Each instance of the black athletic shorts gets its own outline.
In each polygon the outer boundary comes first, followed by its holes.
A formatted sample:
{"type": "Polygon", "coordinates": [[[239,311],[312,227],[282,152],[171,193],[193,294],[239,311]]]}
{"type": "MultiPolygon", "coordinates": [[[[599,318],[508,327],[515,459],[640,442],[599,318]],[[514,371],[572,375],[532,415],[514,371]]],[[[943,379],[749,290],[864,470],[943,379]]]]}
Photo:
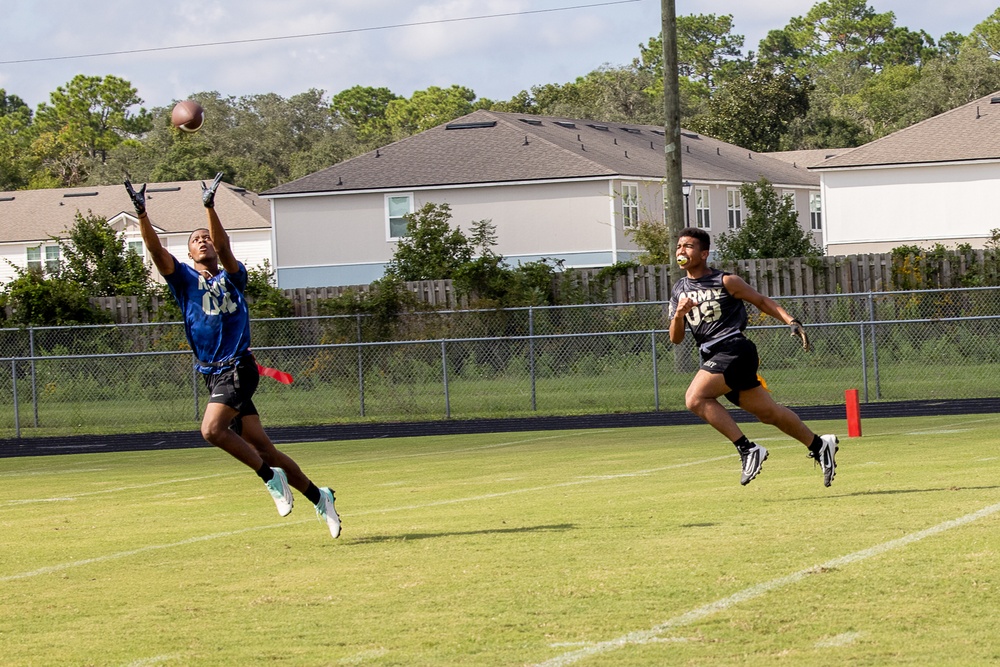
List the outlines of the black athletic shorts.
{"type": "Polygon", "coordinates": [[[709,372],[723,375],[726,383],[733,390],[724,396],[735,405],[739,405],[739,392],[761,386],[761,382],[758,375],[759,358],[756,346],[752,341],[740,335],[736,335],[721,341],[714,345],[707,354],[701,353],[702,362],[700,368],[709,372]]]}
{"type": "Polygon", "coordinates": [[[238,411],[240,416],[257,415],[258,411],[251,399],[259,383],[260,376],[255,359],[252,354],[246,354],[237,361],[233,366],[224,368],[220,373],[204,375],[206,385],[210,394],[209,403],[222,403],[238,411]]]}

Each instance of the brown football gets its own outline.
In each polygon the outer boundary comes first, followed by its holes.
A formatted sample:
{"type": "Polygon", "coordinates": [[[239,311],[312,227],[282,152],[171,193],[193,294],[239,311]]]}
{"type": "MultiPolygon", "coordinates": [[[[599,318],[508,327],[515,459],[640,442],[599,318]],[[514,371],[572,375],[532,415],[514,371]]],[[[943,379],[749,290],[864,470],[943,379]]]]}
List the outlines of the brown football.
{"type": "Polygon", "coordinates": [[[199,130],[203,124],[204,120],[204,111],[200,104],[193,100],[185,100],[176,104],[173,109],[171,115],[171,122],[174,127],[186,132],[195,132],[199,130]]]}

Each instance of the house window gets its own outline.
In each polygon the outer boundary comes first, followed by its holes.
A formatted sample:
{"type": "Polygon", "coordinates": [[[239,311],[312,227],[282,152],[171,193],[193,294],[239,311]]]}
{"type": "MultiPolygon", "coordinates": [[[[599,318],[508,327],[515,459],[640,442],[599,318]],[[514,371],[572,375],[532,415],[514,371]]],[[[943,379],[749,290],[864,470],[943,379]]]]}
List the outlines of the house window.
{"type": "Polygon", "coordinates": [[[60,249],[58,245],[48,246],[44,247],[44,266],[43,265],[43,246],[40,245],[35,247],[30,247],[26,249],[27,270],[41,273],[44,269],[45,274],[53,275],[59,272],[60,249]]]}
{"type": "Polygon", "coordinates": [[[127,241],[127,251],[134,252],[141,258],[144,257],[144,245],[142,241],[127,241]]]}
{"type": "Polygon", "coordinates": [[[27,262],[27,267],[29,271],[35,271],[40,273],[42,271],[41,252],[41,246],[27,248],[26,256],[27,262]]]}
{"type": "Polygon", "coordinates": [[[58,273],[60,260],[60,247],[57,245],[53,246],[45,246],[45,271],[47,275],[54,275],[58,273]]]}
{"type": "Polygon", "coordinates": [[[407,235],[407,222],[404,216],[411,214],[413,211],[413,202],[412,195],[407,194],[405,195],[387,195],[385,199],[387,224],[388,240],[397,239],[407,235]]]}
{"type": "Polygon", "coordinates": [[[638,186],[635,184],[623,184],[622,189],[622,210],[623,224],[625,228],[637,227],[639,220],[638,193],[638,186]]]}
{"type": "Polygon", "coordinates": [[[782,198],[787,201],[791,201],[791,202],[794,207],[795,199],[795,190],[782,190],[782,198]]]}
{"type": "Polygon", "coordinates": [[[812,230],[822,230],[822,210],[820,194],[819,192],[809,192],[809,198],[810,220],[812,230]]]}
{"type": "Polygon", "coordinates": [[[705,229],[710,229],[710,223],[709,188],[705,187],[696,187],[695,193],[696,224],[698,228],[705,229]]]}
{"type": "Polygon", "coordinates": [[[728,223],[729,229],[739,229],[742,225],[742,204],[740,190],[731,188],[727,192],[728,223]]]}

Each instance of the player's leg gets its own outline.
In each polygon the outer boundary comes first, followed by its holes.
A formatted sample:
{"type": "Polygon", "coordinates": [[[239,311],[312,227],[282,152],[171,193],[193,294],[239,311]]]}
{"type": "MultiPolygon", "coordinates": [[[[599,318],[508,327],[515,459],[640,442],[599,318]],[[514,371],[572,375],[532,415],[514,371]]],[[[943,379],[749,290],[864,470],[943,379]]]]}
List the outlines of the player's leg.
{"type": "Polygon", "coordinates": [[[803,443],[809,449],[809,456],[819,462],[824,475],[824,486],[830,486],[836,474],[836,456],[839,440],[836,435],[831,434],[820,436],[809,429],[794,411],[775,402],[768,391],[761,386],[739,392],[739,406],[758,418],[761,422],[775,426],[788,435],[803,443]]]}
{"type": "Polygon", "coordinates": [[[727,409],[718,401],[718,397],[731,391],[722,373],[713,373],[702,369],[697,372],[686,393],[685,399],[687,408],[708,423],[733,443],[741,458],[741,484],[746,485],[760,473],[764,462],[769,455],[766,449],[750,441],[746,437],[727,409]]]}
{"type": "Polygon", "coordinates": [[[743,436],[743,432],[732,417],[727,409],[718,401],[718,397],[728,393],[730,389],[721,373],[711,373],[702,369],[697,372],[689,386],[685,395],[685,404],[688,409],[714,428],[731,441],[735,441],[743,436]]]}
{"type": "Polygon", "coordinates": [[[274,469],[283,471],[291,485],[298,490],[313,504],[320,519],[326,523],[333,537],[338,538],[341,532],[341,519],[334,506],[335,498],[333,490],[328,487],[317,487],[302,471],[299,465],[289,456],[275,447],[263,428],[258,414],[251,401],[247,401],[247,409],[251,410],[253,414],[244,414],[241,419],[242,423],[242,437],[256,449],[264,461],[274,469]]]}

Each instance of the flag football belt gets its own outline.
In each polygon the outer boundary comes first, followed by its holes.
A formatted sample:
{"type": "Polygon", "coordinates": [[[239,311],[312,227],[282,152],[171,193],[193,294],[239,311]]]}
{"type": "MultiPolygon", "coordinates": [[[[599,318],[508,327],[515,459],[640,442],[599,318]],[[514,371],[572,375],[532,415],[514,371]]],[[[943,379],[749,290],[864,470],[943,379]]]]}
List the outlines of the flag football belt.
{"type": "Polygon", "coordinates": [[[701,345],[700,344],[699,349],[702,353],[707,354],[710,352],[712,347],[721,342],[735,336],[742,336],[742,331],[735,331],[701,345]]]}

